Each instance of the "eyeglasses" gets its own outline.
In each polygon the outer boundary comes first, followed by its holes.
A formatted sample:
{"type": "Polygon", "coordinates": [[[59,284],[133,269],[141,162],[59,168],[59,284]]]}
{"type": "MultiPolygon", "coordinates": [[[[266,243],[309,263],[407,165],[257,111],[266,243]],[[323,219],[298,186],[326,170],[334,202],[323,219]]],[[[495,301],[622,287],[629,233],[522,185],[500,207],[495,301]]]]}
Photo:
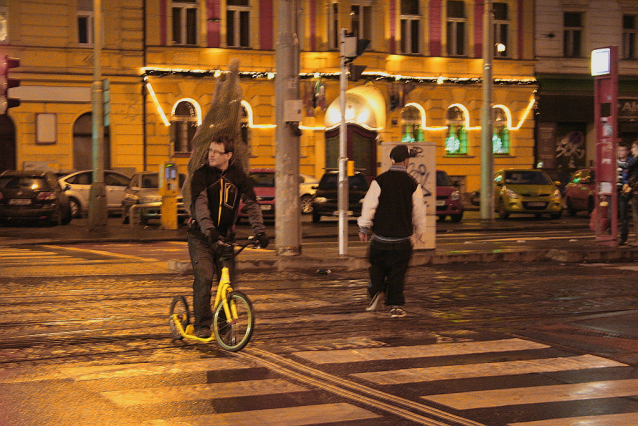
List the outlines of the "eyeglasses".
{"type": "Polygon", "coordinates": [[[225,154],[228,153],[224,151],[224,152],[216,150],[209,150],[209,154],[218,155],[225,154]]]}

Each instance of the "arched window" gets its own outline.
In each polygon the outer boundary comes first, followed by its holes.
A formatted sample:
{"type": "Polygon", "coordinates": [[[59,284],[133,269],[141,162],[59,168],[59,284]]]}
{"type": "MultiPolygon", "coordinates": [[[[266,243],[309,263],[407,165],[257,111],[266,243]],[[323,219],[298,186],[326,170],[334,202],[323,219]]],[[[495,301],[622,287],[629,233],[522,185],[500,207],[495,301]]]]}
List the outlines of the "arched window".
{"type": "Polygon", "coordinates": [[[465,128],[466,120],[465,111],[458,106],[452,106],[448,108],[446,115],[446,123],[448,126],[448,133],[446,139],[445,146],[447,154],[467,154],[467,129],[465,128]]]}
{"type": "Polygon", "coordinates": [[[197,110],[194,104],[189,101],[182,100],[175,106],[172,118],[171,129],[171,137],[173,144],[174,153],[185,153],[190,154],[192,149],[191,142],[197,129],[198,123],[198,119],[197,110]]]}
{"type": "Polygon", "coordinates": [[[492,115],[493,135],[492,139],[493,151],[494,154],[509,154],[510,144],[510,139],[509,130],[507,124],[508,123],[506,110],[500,107],[494,107],[492,110],[492,115]]]}
{"type": "Polygon", "coordinates": [[[423,131],[421,127],[421,120],[422,122],[421,112],[414,106],[408,105],[401,111],[401,122],[404,132],[401,142],[423,142],[424,138],[423,131]]]}

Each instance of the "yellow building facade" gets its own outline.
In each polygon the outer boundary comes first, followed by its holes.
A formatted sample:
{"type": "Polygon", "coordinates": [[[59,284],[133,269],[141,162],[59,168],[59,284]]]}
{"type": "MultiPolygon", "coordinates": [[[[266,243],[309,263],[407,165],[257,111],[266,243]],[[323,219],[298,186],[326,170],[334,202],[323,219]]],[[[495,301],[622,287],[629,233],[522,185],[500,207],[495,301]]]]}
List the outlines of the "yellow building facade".
{"type": "MultiPolygon", "coordinates": [[[[340,1],[298,0],[291,18],[297,21],[299,45],[299,94],[303,107],[300,142],[301,172],[320,177],[326,168],[336,167],[340,110],[338,33],[341,27],[371,41],[368,50],[354,62],[367,67],[360,80],[349,82],[346,97],[346,118],[348,122],[348,154],[358,168],[373,176],[380,172],[380,143],[428,140],[436,145],[436,166],[461,182],[464,193],[480,189],[482,74],[482,2],[433,0],[340,1]]],[[[103,77],[109,79],[111,110],[106,139],[105,167],[128,172],[156,169],[160,163],[170,160],[185,166],[190,154],[190,141],[213,96],[216,78],[235,59],[239,59],[244,111],[242,134],[251,154],[250,165],[256,167],[275,167],[275,94],[276,2],[272,0],[128,0],[102,1],[104,20],[103,77]]],[[[7,32],[3,53],[20,59],[20,66],[12,76],[20,78],[21,86],[9,92],[22,102],[0,121],[0,144],[14,152],[13,167],[44,166],[57,170],[91,169],[91,91],[93,75],[92,0],[9,0],[0,9],[6,18],[7,32]]],[[[495,167],[533,167],[535,92],[532,19],[533,1],[524,0],[494,2],[495,41],[505,50],[495,49],[493,99],[495,167]]]]}

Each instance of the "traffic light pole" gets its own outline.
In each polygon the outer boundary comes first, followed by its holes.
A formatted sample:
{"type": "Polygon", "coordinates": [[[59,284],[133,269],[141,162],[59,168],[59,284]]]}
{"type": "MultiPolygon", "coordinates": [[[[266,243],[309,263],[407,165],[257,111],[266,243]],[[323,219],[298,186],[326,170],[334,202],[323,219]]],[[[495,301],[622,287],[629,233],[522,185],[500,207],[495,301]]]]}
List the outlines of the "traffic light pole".
{"type": "Polygon", "coordinates": [[[494,45],[492,33],[492,0],[484,0],[483,29],[483,87],[483,95],[481,121],[481,180],[480,203],[480,214],[481,222],[486,223],[493,222],[494,218],[493,175],[493,170],[492,111],[492,77],[493,73],[492,69],[494,45]]]}
{"type": "Polygon", "coordinates": [[[101,0],[93,0],[94,10],[94,67],[92,97],[92,120],[93,180],[91,186],[89,205],[89,230],[92,231],[103,229],[107,226],[107,212],[106,189],[104,182],[104,126],[103,121],[104,117],[103,113],[104,109],[103,104],[104,100],[101,64],[102,36],[103,35],[102,28],[103,21],[102,16],[101,0]]]}
{"type": "Polygon", "coordinates": [[[339,235],[339,255],[347,255],[348,249],[348,224],[349,192],[347,172],[347,129],[345,117],[346,112],[347,68],[347,60],[345,48],[346,29],[342,28],[340,35],[341,54],[340,57],[341,66],[340,81],[340,109],[341,113],[340,134],[340,148],[338,182],[338,201],[339,235]]]}

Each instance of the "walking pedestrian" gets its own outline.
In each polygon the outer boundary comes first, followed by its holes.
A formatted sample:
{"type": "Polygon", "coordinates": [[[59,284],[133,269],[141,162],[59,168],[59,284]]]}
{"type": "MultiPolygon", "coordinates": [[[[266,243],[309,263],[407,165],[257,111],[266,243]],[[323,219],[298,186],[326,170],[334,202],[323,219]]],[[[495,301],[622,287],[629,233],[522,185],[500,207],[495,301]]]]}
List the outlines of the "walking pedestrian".
{"type": "Polygon", "coordinates": [[[369,241],[368,230],[373,232],[369,249],[369,279],[368,293],[371,299],[366,311],[376,310],[384,299],[386,305],[391,307],[390,312],[391,318],[399,318],[407,315],[402,307],[405,303],[404,288],[405,277],[413,251],[411,236],[423,241],[426,227],[426,212],[421,186],[406,172],[411,152],[405,144],[395,146],[389,155],[393,163],[388,171],[381,174],[372,182],[363,202],[361,215],[358,220],[360,241],[369,241]]]}
{"type": "Polygon", "coordinates": [[[618,172],[617,183],[618,205],[618,218],[621,225],[620,228],[620,236],[619,245],[624,245],[627,241],[629,229],[629,203],[632,196],[631,192],[628,188],[628,170],[631,163],[632,156],[630,154],[630,149],[628,145],[622,143],[617,146],[617,164],[618,172]]]}

